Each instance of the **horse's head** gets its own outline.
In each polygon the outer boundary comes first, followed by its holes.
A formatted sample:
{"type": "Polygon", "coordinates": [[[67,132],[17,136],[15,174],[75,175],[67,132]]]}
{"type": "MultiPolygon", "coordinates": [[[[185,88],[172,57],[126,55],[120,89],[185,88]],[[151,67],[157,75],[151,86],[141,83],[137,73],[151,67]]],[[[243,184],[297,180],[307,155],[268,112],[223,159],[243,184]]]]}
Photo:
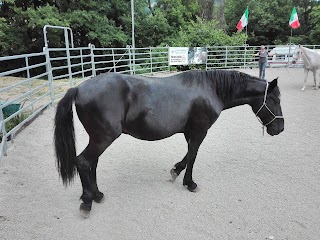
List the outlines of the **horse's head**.
{"type": "Polygon", "coordinates": [[[266,84],[266,88],[263,96],[257,99],[251,106],[256,115],[260,121],[267,129],[267,133],[272,136],[281,133],[284,129],[284,121],[281,108],[280,101],[280,91],[277,85],[277,79],[275,79],[271,82],[266,84]]]}
{"type": "Polygon", "coordinates": [[[301,58],[303,53],[302,50],[301,45],[298,46],[297,45],[293,54],[292,61],[293,65],[294,64],[298,61],[297,60],[301,58]]]}

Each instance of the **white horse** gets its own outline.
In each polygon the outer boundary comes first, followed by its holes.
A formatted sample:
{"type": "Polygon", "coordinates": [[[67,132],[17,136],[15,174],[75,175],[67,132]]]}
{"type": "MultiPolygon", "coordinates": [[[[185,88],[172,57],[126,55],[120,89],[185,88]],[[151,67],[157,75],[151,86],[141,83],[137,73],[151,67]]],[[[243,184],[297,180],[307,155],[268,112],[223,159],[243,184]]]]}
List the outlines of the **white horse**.
{"type": "MultiPolygon", "coordinates": [[[[299,58],[303,58],[304,62],[304,74],[305,72],[304,84],[303,88],[300,90],[305,90],[306,86],[306,83],[309,71],[313,71],[314,81],[314,88],[316,91],[317,87],[316,80],[317,74],[317,70],[320,69],[320,54],[318,51],[307,48],[300,45],[296,47],[293,56],[292,64],[293,63],[294,65],[299,58]]],[[[319,88],[320,86],[320,80],[319,82],[319,88]]]]}

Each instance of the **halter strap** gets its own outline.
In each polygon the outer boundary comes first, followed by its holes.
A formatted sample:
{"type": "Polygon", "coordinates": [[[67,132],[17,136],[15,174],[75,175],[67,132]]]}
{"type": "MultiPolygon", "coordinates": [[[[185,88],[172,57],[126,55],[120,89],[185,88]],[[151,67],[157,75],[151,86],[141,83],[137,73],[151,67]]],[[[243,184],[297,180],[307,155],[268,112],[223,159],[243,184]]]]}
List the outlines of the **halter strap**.
{"type": "Polygon", "coordinates": [[[305,54],[305,53],[301,47],[300,45],[299,50],[298,58],[295,59],[294,57],[293,59],[297,60],[301,58],[303,58],[304,55],[305,57],[305,59],[302,59],[305,61],[306,59],[306,62],[310,65],[311,65],[309,60],[305,54]]]}
{"type": "Polygon", "coordinates": [[[266,87],[264,95],[264,100],[262,105],[255,114],[257,118],[262,125],[263,134],[264,136],[264,129],[276,119],[280,119],[282,118],[283,120],[283,116],[276,116],[270,109],[267,105],[266,102],[267,96],[267,92],[269,84],[270,83],[266,82],[266,87]],[[258,115],[258,114],[262,109],[264,106],[272,115],[273,117],[274,118],[267,123],[265,125],[263,122],[258,115]]]}

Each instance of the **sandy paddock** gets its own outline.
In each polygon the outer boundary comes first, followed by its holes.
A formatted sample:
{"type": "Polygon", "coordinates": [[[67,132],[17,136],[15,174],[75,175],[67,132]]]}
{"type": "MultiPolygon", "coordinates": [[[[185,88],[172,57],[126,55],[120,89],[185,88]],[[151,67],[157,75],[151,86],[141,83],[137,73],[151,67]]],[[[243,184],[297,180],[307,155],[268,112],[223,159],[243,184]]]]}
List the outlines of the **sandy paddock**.
{"type": "MultiPolygon", "coordinates": [[[[316,91],[312,89],[311,75],[305,92],[300,90],[303,84],[303,69],[267,69],[267,76],[269,80],[279,76],[279,83],[282,93],[282,106],[285,119],[285,131],[277,137],[262,136],[261,126],[248,106],[237,107],[223,112],[218,120],[211,128],[199,151],[194,170],[194,179],[198,184],[200,190],[196,193],[189,193],[182,185],[182,175],[173,183],[169,182],[170,176],[169,171],[174,163],[181,160],[186,152],[186,145],[182,133],[158,142],[149,142],[137,140],[129,136],[123,135],[110,146],[100,158],[98,169],[98,182],[101,191],[105,193],[105,201],[100,204],[94,203],[89,219],[81,219],[78,209],[81,190],[80,181],[78,176],[71,187],[64,188],[56,172],[53,145],[53,121],[55,108],[48,109],[29,126],[18,135],[7,156],[0,160],[0,239],[69,239],[176,239],[232,239],[288,239],[293,240],[320,239],[320,90],[316,91]]],[[[88,142],[87,134],[76,120],[77,144],[79,153],[88,142]]],[[[242,70],[256,76],[258,69],[242,70]]]]}

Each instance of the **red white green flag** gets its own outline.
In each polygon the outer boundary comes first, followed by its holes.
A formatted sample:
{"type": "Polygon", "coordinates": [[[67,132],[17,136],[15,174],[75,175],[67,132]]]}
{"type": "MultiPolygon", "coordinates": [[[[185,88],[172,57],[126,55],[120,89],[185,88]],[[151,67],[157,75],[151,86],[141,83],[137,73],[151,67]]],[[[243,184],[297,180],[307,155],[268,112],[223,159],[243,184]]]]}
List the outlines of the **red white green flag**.
{"type": "Polygon", "coordinates": [[[290,26],[295,29],[296,28],[300,27],[300,24],[297,13],[296,8],[294,7],[291,14],[290,18],[289,23],[290,26]]]}
{"type": "Polygon", "coordinates": [[[248,16],[249,12],[248,7],[247,7],[244,13],[241,18],[236,27],[238,29],[238,33],[240,30],[241,32],[243,28],[248,25],[248,16]]]}

